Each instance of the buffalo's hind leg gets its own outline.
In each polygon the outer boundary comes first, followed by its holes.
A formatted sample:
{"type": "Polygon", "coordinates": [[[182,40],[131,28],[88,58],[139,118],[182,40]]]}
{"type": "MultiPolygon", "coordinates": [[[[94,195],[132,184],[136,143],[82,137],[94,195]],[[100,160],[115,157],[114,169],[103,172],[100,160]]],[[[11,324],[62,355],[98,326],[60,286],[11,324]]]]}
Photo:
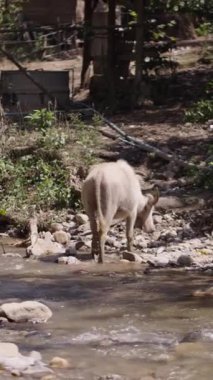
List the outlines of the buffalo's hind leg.
{"type": "Polygon", "coordinates": [[[90,224],[92,235],[92,239],[91,254],[93,259],[95,259],[95,256],[98,255],[99,257],[100,248],[99,235],[98,231],[97,222],[95,217],[90,217],[90,224]]]}
{"type": "Polygon", "coordinates": [[[103,263],[104,262],[105,246],[106,239],[107,237],[108,229],[104,228],[105,229],[100,229],[99,234],[99,240],[100,248],[98,260],[99,263],[103,263]]]}

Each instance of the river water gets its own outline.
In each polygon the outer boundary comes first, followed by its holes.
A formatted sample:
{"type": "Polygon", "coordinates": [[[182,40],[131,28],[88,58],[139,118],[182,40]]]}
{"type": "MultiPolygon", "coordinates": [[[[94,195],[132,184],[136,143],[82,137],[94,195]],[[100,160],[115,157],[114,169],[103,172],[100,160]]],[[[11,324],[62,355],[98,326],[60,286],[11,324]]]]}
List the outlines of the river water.
{"type": "MultiPolygon", "coordinates": [[[[11,323],[0,326],[0,340],[17,343],[22,353],[28,353],[32,350],[39,350],[46,363],[54,356],[61,356],[69,360],[72,368],[56,371],[56,379],[78,379],[93,380],[110,374],[119,375],[124,379],[135,380],[149,380],[153,379],[172,380],[212,380],[213,372],[213,300],[209,298],[204,299],[192,297],[192,292],[197,289],[204,289],[211,286],[212,278],[210,274],[201,274],[176,271],[160,271],[144,275],[142,265],[111,263],[101,265],[85,263],[79,266],[69,266],[10,257],[1,256],[0,269],[0,303],[36,299],[48,305],[53,312],[53,317],[45,324],[19,324],[11,323]]],[[[2,374],[1,379],[10,379],[2,374]]]]}

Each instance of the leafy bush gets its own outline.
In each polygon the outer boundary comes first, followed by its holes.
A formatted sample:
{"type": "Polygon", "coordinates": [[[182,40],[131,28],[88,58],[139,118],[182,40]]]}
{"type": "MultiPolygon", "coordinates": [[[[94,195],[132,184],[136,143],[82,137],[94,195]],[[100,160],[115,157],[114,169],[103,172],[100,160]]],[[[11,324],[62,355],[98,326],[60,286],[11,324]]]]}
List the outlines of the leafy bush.
{"type": "Polygon", "coordinates": [[[212,23],[208,22],[204,22],[199,25],[200,26],[196,28],[196,32],[198,36],[208,36],[208,35],[213,33],[213,27],[212,23]]]}
{"type": "Polygon", "coordinates": [[[192,109],[186,111],[185,114],[185,120],[188,122],[205,122],[211,119],[213,119],[213,100],[205,99],[207,100],[202,100],[198,101],[192,109]]]}
{"type": "Polygon", "coordinates": [[[189,177],[192,177],[195,185],[204,188],[208,190],[213,190],[213,144],[210,144],[208,148],[204,167],[203,169],[196,167],[187,168],[185,175],[189,177]]]}
{"type": "Polygon", "coordinates": [[[35,204],[37,207],[46,209],[49,207],[59,207],[68,206],[72,200],[72,193],[69,182],[69,173],[59,160],[55,160],[48,162],[36,155],[28,155],[14,162],[7,158],[6,157],[0,160],[0,170],[1,192],[2,197],[1,208],[6,209],[14,210],[20,207],[35,204]]]}
{"type": "Polygon", "coordinates": [[[34,110],[32,113],[26,116],[25,117],[25,121],[26,119],[29,125],[29,126],[33,127],[39,130],[44,134],[46,134],[47,129],[53,127],[56,121],[56,117],[54,112],[45,108],[42,109],[34,110]]]}

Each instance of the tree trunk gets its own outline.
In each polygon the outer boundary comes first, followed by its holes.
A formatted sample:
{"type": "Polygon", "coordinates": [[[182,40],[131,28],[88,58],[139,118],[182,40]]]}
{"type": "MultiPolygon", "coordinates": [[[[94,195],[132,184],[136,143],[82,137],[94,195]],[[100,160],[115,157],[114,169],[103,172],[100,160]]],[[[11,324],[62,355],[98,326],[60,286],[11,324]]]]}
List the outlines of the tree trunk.
{"type": "Polygon", "coordinates": [[[137,14],[136,38],[135,59],[135,75],[134,92],[133,97],[134,95],[134,104],[137,103],[138,93],[139,95],[140,90],[140,86],[142,79],[142,72],[144,57],[144,39],[145,17],[145,0],[135,0],[135,10],[137,14]]]}
{"type": "Polygon", "coordinates": [[[116,6],[116,0],[109,0],[108,5],[109,9],[108,16],[108,45],[107,64],[108,62],[107,69],[107,75],[108,85],[109,105],[112,111],[115,107],[115,68],[114,70],[115,64],[115,44],[114,33],[116,14],[115,10],[116,6]]]}
{"type": "Polygon", "coordinates": [[[89,68],[91,60],[91,42],[90,31],[92,24],[92,12],[93,14],[92,1],[90,0],[85,0],[84,19],[85,34],[84,38],[83,57],[82,67],[81,74],[81,88],[85,88],[88,84],[89,76],[89,68]]]}

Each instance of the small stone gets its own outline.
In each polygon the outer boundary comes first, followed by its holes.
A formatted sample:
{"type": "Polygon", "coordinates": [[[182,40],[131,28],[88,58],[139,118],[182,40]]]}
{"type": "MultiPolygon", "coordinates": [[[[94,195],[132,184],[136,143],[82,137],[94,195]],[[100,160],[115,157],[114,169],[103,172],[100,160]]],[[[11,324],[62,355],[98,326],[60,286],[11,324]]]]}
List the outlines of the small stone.
{"type": "Polygon", "coordinates": [[[75,265],[80,263],[80,259],[79,261],[76,257],[72,256],[62,256],[58,258],[57,261],[60,264],[64,264],[73,265],[73,264],[75,265]]]}
{"type": "Polygon", "coordinates": [[[162,217],[161,215],[154,215],[153,217],[154,223],[159,224],[161,223],[163,218],[162,217]]]}
{"type": "Polygon", "coordinates": [[[9,320],[5,317],[0,317],[0,324],[7,323],[8,321],[9,320]]]}
{"type": "Polygon", "coordinates": [[[137,247],[142,249],[147,248],[147,242],[143,240],[139,241],[138,242],[136,245],[137,247]]]}
{"type": "Polygon", "coordinates": [[[68,257],[66,256],[62,256],[58,258],[57,261],[58,264],[67,264],[68,262],[68,257]]]}
{"type": "Polygon", "coordinates": [[[60,223],[52,223],[50,227],[50,231],[53,233],[57,231],[62,231],[63,229],[63,225],[60,223]]]}
{"type": "Polygon", "coordinates": [[[142,259],[138,254],[131,252],[126,251],[124,252],[123,253],[123,259],[133,262],[142,263],[143,260],[142,259]]]}
{"type": "Polygon", "coordinates": [[[157,259],[151,260],[153,259],[148,260],[147,262],[151,267],[160,268],[164,268],[168,266],[169,264],[169,259],[167,258],[162,257],[157,259]]]}
{"type": "Polygon", "coordinates": [[[50,231],[41,231],[39,234],[39,238],[46,240],[47,242],[51,242],[53,241],[53,237],[50,231]]]}
{"type": "Polygon", "coordinates": [[[80,214],[76,214],[76,222],[80,225],[87,223],[89,219],[87,215],[82,213],[78,213],[80,214]]]}
{"type": "Polygon", "coordinates": [[[163,220],[170,221],[170,223],[173,219],[173,217],[169,214],[164,214],[163,218],[165,219],[163,220]]]}
{"type": "Polygon", "coordinates": [[[177,260],[177,264],[182,267],[185,267],[192,266],[194,262],[193,261],[193,260],[190,255],[180,255],[177,260]]]}
{"type": "Polygon", "coordinates": [[[185,125],[186,128],[192,127],[193,124],[190,122],[186,122],[185,125]]]}
{"type": "Polygon", "coordinates": [[[67,244],[69,240],[69,238],[68,234],[64,231],[61,230],[59,231],[54,232],[53,236],[55,241],[58,243],[63,244],[67,244]]]}
{"type": "Polygon", "coordinates": [[[191,227],[187,225],[187,226],[184,227],[182,231],[183,238],[184,237],[189,237],[187,238],[193,237],[194,233],[194,232],[191,227]]]}
{"type": "Polygon", "coordinates": [[[77,234],[81,234],[85,236],[85,235],[89,235],[91,233],[90,229],[90,225],[88,221],[87,223],[79,225],[77,229],[75,230],[74,230],[77,234]]]}
{"type": "Polygon", "coordinates": [[[87,240],[84,242],[84,246],[90,249],[92,245],[92,241],[91,240],[87,240]]]}
{"type": "Polygon", "coordinates": [[[156,252],[157,256],[158,255],[164,252],[165,251],[165,247],[163,246],[162,246],[158,248],[156,252]]]}
{"type": "Polygon", "coordinates": [[[100,380],[125,380],[124,377],[121,376],[117,374],[110,374],[102,376],[101,376],[97,379],[100,380]]]}
{"type": "Polygon", "coordinates": [[[11,371],[11,375],[15,377],[21,377],[22,375],[22,374],[19,370],[15,370],[15,369],[11,371]]]}
{"type": "Polygon", "coordinates": [[[77,255],[76,244],[74,244],[70,245],[70,246],[66,248],[65,255],[68,256],[75,256],[77,255]]]}
{"type": "Polygon", "coordinates": [[[53,357],[50,362],[50,364],[49,362],[50,367],[55,368],[69,368],[70,365],[69,364],[68,360],[64,358],[60,357],[53,357]]]}
{"type": "Polygon", "coordinates": [[[106,244],[112,247],[114,247],[116,242],[116,237],[112,236],[114,237],[110,236],[108,236],[106,242],[106,244]]]}
{"type": "Polygon", "coordinates": [[[131,262],[129,260],[125,259],[120,259],[120,262],[124,264],[129,264],[131,262]]]}
{"type": "Polygon", "coordinates": [[[70,230],[70,223],[66,222],[63,222],[63,230],[67,232],[70,230]]]}
{"type": "Polygon", "coordinates": [[[161,232],[159,231],[154,231],[152,235],[153,240],[155,240],[155,241],[159,239],[161,235],[161,232]]]}
{"type": "Polygon", "coordinates": [[[73,214],[68,214],[66,218],[66,222],[70,222],[74,220],[75,219],[75,215],[73,214]]]}
{"type": "Polygon", "coordinates": [[[71,229],[76,228],[77,225],[76,224],[74,221],[71,221],[69,224],[69,228],[71,229]]]}

